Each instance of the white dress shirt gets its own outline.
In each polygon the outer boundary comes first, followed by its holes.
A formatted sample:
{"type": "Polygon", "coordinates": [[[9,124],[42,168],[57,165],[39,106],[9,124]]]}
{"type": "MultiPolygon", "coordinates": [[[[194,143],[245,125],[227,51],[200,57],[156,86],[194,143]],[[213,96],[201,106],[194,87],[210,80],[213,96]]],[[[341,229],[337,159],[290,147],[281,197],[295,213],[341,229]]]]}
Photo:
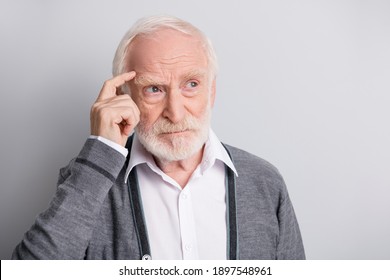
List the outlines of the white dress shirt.
{"type": "MultiPolygon", "coordinates": [[[[210,130],[209,137],[206,143],[202,160],[183,189],[177,182],[163,172],[156,164],[151,154],[147,152],[138,139],[136,133],[134,136],[130,159],[126,175],[126,180],[132,168],[137,167],[138,179],[151,253],[152,259],[227,259],[227,225],[225,173],[225,164],[238,175],[228,154],[212,130],[210,130]]],[[[98,136],[97,138],[126,155],[124,148],[110,145],[111,141],[98,136]]]]}

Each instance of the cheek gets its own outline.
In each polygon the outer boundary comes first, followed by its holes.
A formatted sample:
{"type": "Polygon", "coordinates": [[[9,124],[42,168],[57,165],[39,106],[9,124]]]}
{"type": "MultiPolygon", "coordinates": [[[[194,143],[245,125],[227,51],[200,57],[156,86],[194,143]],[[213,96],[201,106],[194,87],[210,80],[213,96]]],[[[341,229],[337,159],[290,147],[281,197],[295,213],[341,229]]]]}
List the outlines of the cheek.
{"type": "Polygon", "coordinates": [[[140,119],[143,125],[149,128],[159,119],[162,113],[161,109],[157,106],[152,106],[141,102],[138,106],[141,114],[140,119]]]}
{"type": "Polygon", "coordinates": [[[211,105],[210,104],[211,100],[209,95],[205,95],[200,98],[196,100],[191,100],[189,106],[192,115],[193,115],[199,118],[200,117],[202,117],[209,109],[211,105]]]}
{"type": "Polygon", "coordinates": [[[131,97],[137,106],[140,112],[140,121],[144,126],[148,127],[152,125],[160,115],[160,111],[159,108],[155,108],[158,106],[154,106],[149,104],[145,102],[142,98],[141,92],[137,88],[133,86],[132,88],[131,86],[131,97]]]}

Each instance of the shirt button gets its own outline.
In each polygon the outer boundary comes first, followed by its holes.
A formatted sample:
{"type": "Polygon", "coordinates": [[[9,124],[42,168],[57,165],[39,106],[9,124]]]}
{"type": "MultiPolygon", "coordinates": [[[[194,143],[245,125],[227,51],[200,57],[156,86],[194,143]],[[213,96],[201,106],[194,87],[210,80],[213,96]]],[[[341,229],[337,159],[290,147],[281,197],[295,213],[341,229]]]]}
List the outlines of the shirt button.
{"type": "Polygon", "coordinates": [[[188,197],[188,195],[187,194],[183,194],[182,197],[183,199],[187,199],[188,197]]]}
{"type": "Polygon", "coordinates": [[[151,256],[147,254],[146,254],[142,256],[142,260],[151,260],[151,256]]]}
{"type": "Polygon", "coordinates": [[[187,251],[191,251],[192,249],[192,245],[189,244],[185,245],[186,252],[187,251]]]}

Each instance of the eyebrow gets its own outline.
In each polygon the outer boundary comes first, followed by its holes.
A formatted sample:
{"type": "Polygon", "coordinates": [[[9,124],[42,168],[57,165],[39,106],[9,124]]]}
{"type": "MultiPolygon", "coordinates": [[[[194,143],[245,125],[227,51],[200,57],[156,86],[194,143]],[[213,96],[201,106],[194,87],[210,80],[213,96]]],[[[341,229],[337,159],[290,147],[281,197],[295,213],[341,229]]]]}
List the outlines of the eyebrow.
{"type": "Polygon", "coordinates": [[[207,75],[206,71],[197,69],[193,70],[192,70],[183,75],[182,79],[185,80],[187,80],[195,78],[199,78],[206,77],[207,75]]]}
{"type": "Polygon", "coordinates": [[[155,85],[161,85],[164,83],[160,82],[159,82],[152,77],[144,75],[136,75],[136,76],[133,81],[134,81],[134,84],[138,86],[155,85]]]}
{"type": "MultiPolygon", "coordinates": [[[[164,82],[158,80],[151,76],[140,74],[142,75],[136,75],[136,76],[133,81],[135,85],[139,86],[154,85],[159,86],[164,84],[164,82]]],[[[192,70],[188,72],[181,76],[182,81],[183,80],[187,80],[191,79],[204,77],[207,75],[205,70],[199,70],[195,69],[197,70],[192,70]]]]}

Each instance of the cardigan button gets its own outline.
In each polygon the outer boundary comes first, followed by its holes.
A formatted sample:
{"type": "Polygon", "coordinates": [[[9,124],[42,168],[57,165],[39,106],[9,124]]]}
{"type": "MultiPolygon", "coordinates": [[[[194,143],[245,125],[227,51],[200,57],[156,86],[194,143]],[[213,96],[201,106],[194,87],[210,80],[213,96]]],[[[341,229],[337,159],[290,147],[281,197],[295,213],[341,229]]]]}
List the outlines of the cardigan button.
{"type": "Polygon", "coordinates": [[[142,260],[152,260],[151,256],[147,254],[146,254],[142,256],[142,260]]]}

